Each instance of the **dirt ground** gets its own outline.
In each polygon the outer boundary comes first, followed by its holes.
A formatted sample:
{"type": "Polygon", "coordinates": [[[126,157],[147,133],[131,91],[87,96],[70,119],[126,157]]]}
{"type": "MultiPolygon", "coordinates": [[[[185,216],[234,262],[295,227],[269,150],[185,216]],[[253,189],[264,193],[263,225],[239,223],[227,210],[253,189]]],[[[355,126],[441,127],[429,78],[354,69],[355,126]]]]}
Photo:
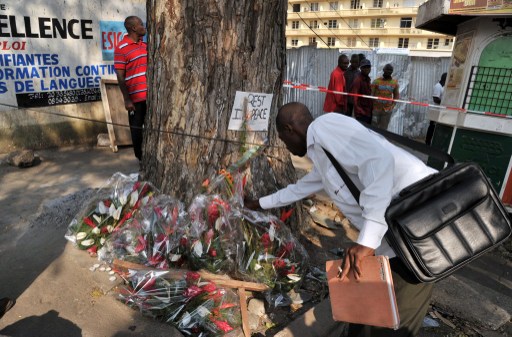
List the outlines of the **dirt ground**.
{"type": "MultiPolygon", "coordinates": [[[[17,299],[17,305],[0,320],[0,335],[19,336],[182,336],[169,326],[144,317],[114,299],[110,294],[113,287],[122,280],[110,282],[107,274],[88,270],[97,261],[67,243],[64,237],[69,222],[77,212],[88,193],[92,193],[117,171],[128,174],[138,171],[138,165],[131,148],[120,149],[119,153],[113,153],[107,148],[69,148],[56,150],[38,151],[42,164],[31,168],[21,169],[2,163],[6,156],[0,156],[0,297],[8,296],[17,299]]],[[[326,260],[336,259],[331,250],[345,247],[357,237],[357,232],[339,213],[326,196],[319,194],[305,201],[303,206],[312,216],[311,228],[300,239],[309,253],[312,266],[322,269],[326,260]]],[[[326,296],[325,287],[318,287],[318,283],[305,282],[304,291],[310,295],[311,300],[302,305],[272,311],[269,316],[275,320],[267,325],[263,335],[270,336],[283,326],[326,296]]],[[[466,329],[466,323],[450,317],[449,323],[456,322],[454,327],[441,322],[440,327],[422,329],[420,337],[452,337],[475,336],[466,329]]],[[[310,165],[307,161],[293,158],[299,176],[304,174],[310,165]]],[[[508,254],[509,250],[503,249],[500,254],[508,254]]]]}

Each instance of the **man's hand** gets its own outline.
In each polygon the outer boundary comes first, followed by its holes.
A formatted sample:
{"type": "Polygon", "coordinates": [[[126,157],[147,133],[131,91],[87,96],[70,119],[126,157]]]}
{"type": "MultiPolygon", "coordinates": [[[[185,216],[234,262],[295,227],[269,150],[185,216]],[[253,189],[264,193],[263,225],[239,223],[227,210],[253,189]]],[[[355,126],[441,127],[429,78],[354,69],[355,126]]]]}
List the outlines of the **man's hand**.
{"type": "Polygon", "coordinates": [[[128,112],[135,111],[135,107],[134,104],[131,99],[130,100],[129,98],[124,100],[125,106],[125,107],[128,112]]]}
{"type": "Polygon", "coordinates": [[[361,262],[364,257],[374,255],[375,251],[374,249],[361,245],[357,244],[346,250],[346,254],[342,263],[342,267],[341,280],[343,280],[345,276],[347,276],[349,272],[353,272],[355,279],[358,280],[361,276],[363,271],[361,267],[361,262]]]}
{"type": "Polygon", "coordinates": [[[261,209],[261,207],[259,203],[259,200],[250,199],[248,198],[244,198],[244,206],[249,209],[253,210],[257,210],[261,209]]]}

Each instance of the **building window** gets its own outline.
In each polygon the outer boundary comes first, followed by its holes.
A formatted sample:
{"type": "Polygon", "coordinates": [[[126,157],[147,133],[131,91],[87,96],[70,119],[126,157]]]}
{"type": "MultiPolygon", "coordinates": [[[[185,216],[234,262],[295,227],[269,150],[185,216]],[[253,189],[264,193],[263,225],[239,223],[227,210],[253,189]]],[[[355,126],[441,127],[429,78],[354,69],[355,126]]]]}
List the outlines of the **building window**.
{"type": "Polygon", "coordinates": [[[379,46],[379,38],[369,38],[369,47],[372,48],[378,48],[379,46]]]}
{"type": "Polygon", "coordinates": [[[292,29],[299,29],[299,21],[292,21],[292,29]]]}
{"type": "Polygon", "coordinates": [[[408,48],[409,40],[409,38],[399,38],[398,41],[398,48],[408,48]]]}
{"type": "Polygon", "coordinates": [[[329,2],[329,6],[330,10],[334,10],[334,11],[338,10],[338,2],[329,2]]]}
{"type": "Polygon", "coordinates": [[[383,6],[383,0],[373,0],[373,7],[376,8],[382,8],[383,6]]]}
{"type": "Polygon", "coordinates": [[[327,46],[335,46],[336,42],[336,38],[332,37],[328,37],[327,40],[327,46]]]}
{"type": "Polygon", "coordinates": [[[411,28],[412,26],[412,17],[405,17],[400,19],[400,28],[411,28]]]}
{"type": "Polygon", "coordinates": [[[291,41],[291,45],[294,46],[298,46],[298,39],[292,39],[291,41]]]}
{"type": "Polygon", "coordinates": [[[377,19],[371,19],[371,28],[384,28],[386,21],[387,20],[379,18],[377,19]]]}
{"type": "Polygon", "coordinates": [[[310,11],[319,11],[319,3],[310,3],[310,11]]]}
{"type": "Polygon", "coordinates": [[[328,28],[338,28],[338,25],[337,20],[328,20],[328,28]]]}
{"type": "Polygon", "coordinates": [[[355,29],[359,28],[359,20],[357,19],[349,19],[348,24],[349,28],[355,28],[355,29]]]}
{"type": "Polygon", "coordinates": [[[447,46],[451,45],[453,42],[453,38],[451,39],[445,39],[444,45],[447,46]]]}
{"type": "Polygon", "coordinates": [[[292,11],[295,12],[300,12],[301,6],[300,4],[293,4],[292,7],[292,11]]]}
{"type": "Polygon", "coordinates": [[[438,49],[439,45],[439,39],[437,38],[435,39],[428,39],[427,45],[427,49],[438,49]]]}
{"type": "Polygon", "coordinates": [[[316,45],[316,37],[309,37],[309,44],[312,45],[316,45]]]}
{"type": "Polygon", "coordinates": [[[312,20],[311,22],[310,20],[310,24],[309,27],[313,29],[317,29],[319,28],[318,21],[316,20],[312,20]]]}
{"type": "Polygon", "coordinates": [[[360,9],[363,7],[360,4],[360,0],[351,0],[351,3],[350,8],[353,9],[360,9]]]}
{"type": "Polygon", "coordinates": [[[347,38],[347,46],[350,47],[356,47],[356,45],[357,39],[354,37],[351,37],[347,38]]]}

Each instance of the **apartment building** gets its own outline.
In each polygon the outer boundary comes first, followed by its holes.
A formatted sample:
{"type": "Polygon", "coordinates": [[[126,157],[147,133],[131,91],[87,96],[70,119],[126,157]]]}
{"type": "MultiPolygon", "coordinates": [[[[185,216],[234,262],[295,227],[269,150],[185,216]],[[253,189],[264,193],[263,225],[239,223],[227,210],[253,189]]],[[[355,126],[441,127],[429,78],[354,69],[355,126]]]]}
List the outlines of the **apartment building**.
{"type": "Polygon", "coordinates": [[[288,9],[286,35],[287,39],[286,48],[293,48],[311,45],[321,48],[327,48],[367,50],[379,48],[388,48],[399,49],[412,56],[417,55],[446,56],[450,54],[453,46],[453,37],[414,28],[418,7],[425,0],[349,0],[317,2],[302,0],[288,0],[288,9]]]}

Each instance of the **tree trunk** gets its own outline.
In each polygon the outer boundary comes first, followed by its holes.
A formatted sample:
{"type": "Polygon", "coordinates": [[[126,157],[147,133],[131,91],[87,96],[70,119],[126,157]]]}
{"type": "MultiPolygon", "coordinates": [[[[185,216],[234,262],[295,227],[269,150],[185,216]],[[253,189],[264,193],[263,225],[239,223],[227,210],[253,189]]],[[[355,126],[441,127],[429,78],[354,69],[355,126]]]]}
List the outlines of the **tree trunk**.
{"type": "MultiPolygon", "coordinates": [[[[240,142],[244,136],[242,132],[228,131],[228,124],[236,91],[273,93],[273,98],[268,136],[271,146],[251,163],[253,194],[259,196],[275,191],[295,180],[296,176],[288,152],[278,140],[275,128],[275,119],[277,108],[281,103],[281,91],[286,60],[285,41],[286,1],[252,0],[229,1],[225,0],[147,0],[148,44],[148,115],[144,141],[143,175],[163,192],[174,196],[187,203],[198,193],[203,180],[238,159],[241,153],[240,142]]],[[[266,138],[267,134],[259,132],[259,139],[266,138]]]]}

